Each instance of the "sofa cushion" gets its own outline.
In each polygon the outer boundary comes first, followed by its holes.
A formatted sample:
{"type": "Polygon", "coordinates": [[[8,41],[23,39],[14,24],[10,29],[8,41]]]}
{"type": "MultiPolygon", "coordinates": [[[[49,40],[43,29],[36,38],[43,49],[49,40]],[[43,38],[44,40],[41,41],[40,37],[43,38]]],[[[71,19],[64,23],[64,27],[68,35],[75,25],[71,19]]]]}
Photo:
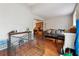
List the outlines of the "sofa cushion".
{"type": "Polygon", "coordinates": [[[56,34],[61,34],[61,31],[60,30],[56,30],[56,34]]]}
{"type": "Polygon", "coordinates": [[[54,29],[52,29],[51,32],[51,34],[56,34],[56,30],[54,29]]]}
{"type": "Polygon", "coordinates": [[[51,30],[47,30],[46,32],[50,34],[51,32],[51,30]]]}
{"type": "Polygon", "coordinates": [[[56,29],[56,34],[61,35],[65,32],[63,31],[65,30],[59,29],[57,31],[56,29]]]}

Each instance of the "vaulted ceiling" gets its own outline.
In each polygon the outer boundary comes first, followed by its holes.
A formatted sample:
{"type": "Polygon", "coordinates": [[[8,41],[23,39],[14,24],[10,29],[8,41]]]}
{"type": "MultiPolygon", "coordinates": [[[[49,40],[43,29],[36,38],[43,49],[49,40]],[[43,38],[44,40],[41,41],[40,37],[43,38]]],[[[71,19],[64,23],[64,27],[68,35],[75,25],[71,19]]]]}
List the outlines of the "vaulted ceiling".
{"type": "Polygon", "coordinates": [[[76,5],[75,3],[28,3],[27,5],[29,6],[33,14],[34,14],[43,18],[47,17],[48,18],[59,16],[69,15],[72,14],[76,5]]]}

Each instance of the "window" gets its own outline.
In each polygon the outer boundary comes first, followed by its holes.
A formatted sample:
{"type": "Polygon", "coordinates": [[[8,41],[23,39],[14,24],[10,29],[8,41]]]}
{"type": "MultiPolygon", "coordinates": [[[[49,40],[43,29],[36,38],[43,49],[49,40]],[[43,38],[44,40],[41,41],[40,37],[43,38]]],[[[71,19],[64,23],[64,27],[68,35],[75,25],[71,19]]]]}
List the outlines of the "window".
{"type": "Polygon", "coordinates": [[[76,10],[73,15],[73,26],[76,26],[76,10]]]}

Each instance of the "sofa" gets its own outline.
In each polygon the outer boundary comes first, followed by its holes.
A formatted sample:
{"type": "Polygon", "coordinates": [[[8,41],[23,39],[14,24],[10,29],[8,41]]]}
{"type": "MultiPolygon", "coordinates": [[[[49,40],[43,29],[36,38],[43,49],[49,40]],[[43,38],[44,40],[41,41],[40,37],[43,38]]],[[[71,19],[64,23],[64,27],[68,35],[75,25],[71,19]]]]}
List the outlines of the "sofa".
{"type": "Polygon", "coordinates": [[[57,39],[65,41],[64,40],[65,36],[64,36],[63,32],[64,34],[64,30],[60,29],[49,29],[45,31],[44,32],[45,39],[46,37],[50,38],[53,38],[57,39]]]}

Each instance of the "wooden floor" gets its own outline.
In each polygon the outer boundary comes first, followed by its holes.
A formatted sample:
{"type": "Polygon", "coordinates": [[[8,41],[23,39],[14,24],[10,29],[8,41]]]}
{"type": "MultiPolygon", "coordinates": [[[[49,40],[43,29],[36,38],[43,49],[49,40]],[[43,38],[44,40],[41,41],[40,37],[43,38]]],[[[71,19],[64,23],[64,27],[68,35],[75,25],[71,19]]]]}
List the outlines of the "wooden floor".
{"type": "Polygon", "coordinates": [[[54,42],[51,40],[45,40],[45,51],[44,55],[47,56],[55,56],[59,55],[57,51],[57,47],[55,46],[55,42],[54,42]],[[48,42],[48,43],[47,44],[47,42],[48,42]]]}
{"type": "MultiPolygon", "coordinates": [[[[19,48],[17,48],[15,52],[13,50],[11,56],[12,54],[15,55],[14,53],[16,53],[16,55],[23,56],[58,56],[59,54],[60,49],[62,45],[62,42],[60,40],[59,43],[56,44],[54,41],[54,39],[50,40],[51,39],[36,39],[36,40],[29,42],[31,43],[25,44],[19,48]]],[[[6,51],[0,51],[0,55],[4,55],[3,56],[7,55],[6,51]]]]}

